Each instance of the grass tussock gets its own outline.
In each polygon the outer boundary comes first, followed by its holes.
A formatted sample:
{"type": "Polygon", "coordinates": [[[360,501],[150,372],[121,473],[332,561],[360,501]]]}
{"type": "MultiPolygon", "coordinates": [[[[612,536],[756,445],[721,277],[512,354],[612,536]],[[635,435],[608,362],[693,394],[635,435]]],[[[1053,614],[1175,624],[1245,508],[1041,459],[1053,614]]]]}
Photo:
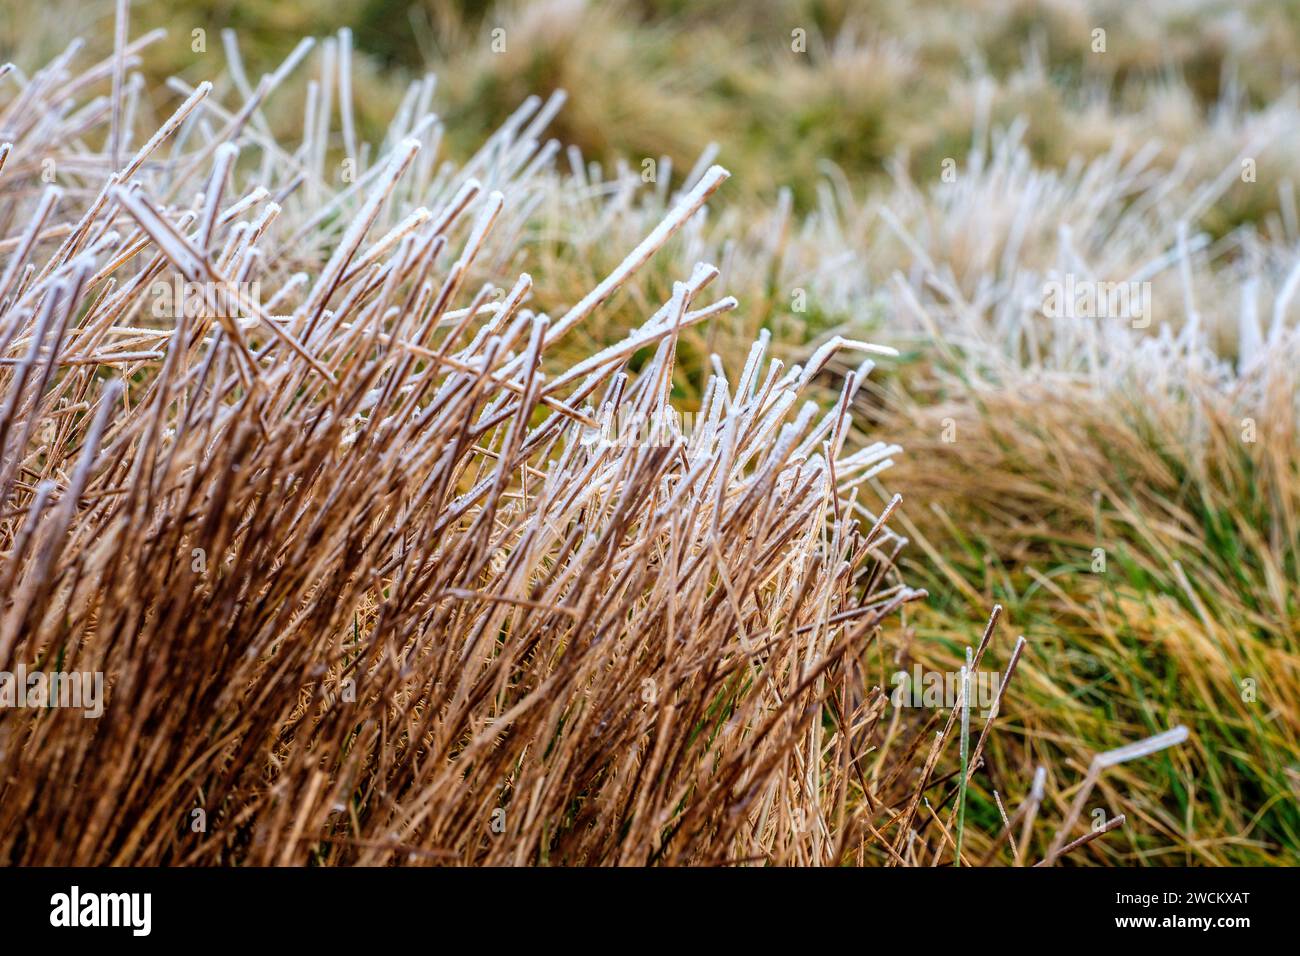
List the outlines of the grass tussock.
{"type": "Polygon", "coordinates": [[[158,149],[184,139],[212,92],[205,84],[98,190],[69,198],[54,187],[23,204],[23,163],[54,147],[57,163],[89,162],[67,131],[24,122],[24,108],[76,81],[62,62],[30,81],[4,114],[10,211],[27,204],[31,217],[5,247],[3,355],[0,666],[107,674],[103,716],[45,707],[6,713],[0,735],[4,785],[0,855],[10,863],[378,863],[392,860],[476,863],[831,862],[859,852],[866,833],[848,787],[884,708],[862,685],[862,660],[880,624],[920,594],[890,581],[897,542],[846,490],[889,462],[885,444],[844,454],[853,376],[830,411],[798,400],[814,370],[766,363],[760,342],[733,385],[719,367],[703,413],[687,435],[667,402],[678,333],[735,307],[735,300],[699,301],[718,270],[701,263],[626,340],[547,377],[543,356],[625,282],[727,177],[715,166],[621,265],[555,322],[525,306],[532,280],[523,273],[508,290],[466,284],[502,232],[537,142],[523,125],[546,117],[532,100],[476,164],[433,184],[417,161],[429,124],[394,132],[392,149],[360,179],[366,188],[334,197],[341,226],[313,276],[283,280],[273,265],[297,236],[322,230],[301,165],[263,145],[275,174],[261,185],[235,184],[249,106],[216,137],[159,162],[158,149]],[[190,289],[170,322],[149,322],[174,278],[190,289]],[[653,443],[614,430],[630,413],[660,433],[653,443]],[[429,205],[403,209],[401,179],[415,179],[429,205]],[[274,290],[268,299],[243,292],[264,273],[274,290]],[[630,355],[652,352],[634,379],[622,372],[630,355]]]}

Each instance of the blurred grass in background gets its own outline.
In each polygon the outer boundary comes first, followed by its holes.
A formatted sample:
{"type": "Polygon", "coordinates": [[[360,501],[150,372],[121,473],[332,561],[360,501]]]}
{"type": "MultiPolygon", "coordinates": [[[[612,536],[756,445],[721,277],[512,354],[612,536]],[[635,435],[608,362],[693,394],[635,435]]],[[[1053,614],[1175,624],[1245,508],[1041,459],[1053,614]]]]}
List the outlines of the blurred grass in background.
{"type": "MultiPolygon", "coordinates": [[[[1300,56],[1300,0],[1256,2],[1042,2],[1035,0],[778,0],[752,5],[713,0],[621,0],[598,4],[577,0],[490,4],[425,0],[345,0],[320,5],[290,0],[140,0],[132,6],[133,35],[162,25],[170,36],[149,50],[143,70],[155,78],[208,76],[223,56],[220,30],[235,29],[250,78],[273,70],[303,37],[351,27],[358,52],[357,115],[363,133],[379,136],[409,79],[436,72],[453,156],[467,156],[526,96],[564,89],[571,99],[551,132],[590,159],[608,162],[667,156],[681,173],[714,141],[737,179],[731,190],[770,197],[778,186],[789,186],[802,207],[809,203],[829,161],[858,182],[880,178],[887,161],[903,157],[918,177],[937,174],[942,159],[964,154],[976,123],[999,125],[1023,116],[1034,161],[1052,166],[1105,152],[1117,136],[1160,137],[1169,164],[1181,146],[1207,133],[1211,108],[1226,92],[1255,108],[1273,101],[1294,83],[1300,56]],[[1106,54],[1093,55],[1093,29],[1106,29],[1106,54]],[[191,51],[195,29],[206,30],[206,52],[191,51]],[[504,51],[493,50],[492,30],[503,30],[504,51]]],[[[58,1],[36,7],[7,3],[0,41],[28,65],[47,60],[76,26],[102,51],[111,40],[109,0],[70,4],[58,1]],[[46,19],[45,31],[33,31],[30,17],[46,19]]],[[[1220,231],[1261,211],[1222,209],[1220,231]]]]}

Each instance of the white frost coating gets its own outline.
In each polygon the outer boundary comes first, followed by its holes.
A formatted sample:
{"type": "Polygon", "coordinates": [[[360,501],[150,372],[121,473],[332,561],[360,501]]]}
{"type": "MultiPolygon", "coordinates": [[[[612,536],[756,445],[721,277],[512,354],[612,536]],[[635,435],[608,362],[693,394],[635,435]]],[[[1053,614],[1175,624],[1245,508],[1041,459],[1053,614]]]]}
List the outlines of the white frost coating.
{"type": "Polygon", "coordinates": [[[721,166],[712,166],[701,180],[655,228],[645,237],[611,273],[556,322],[548,333],[545,345],[549,346],[589,315],[649,259],[652,254],[666,243],[731,174],[721,166]]]}
{"type": "Polygon", "coordinates": [[[1148,756],[1167,748],[1185,742],[1189,737],[1189,731],[1186,726],[1180,725],[1173,729],[1137,742],[1097,755],[1094,759],[1094,763],[1101,767],[1111,767],[1132,760],[1148,756]]]}

